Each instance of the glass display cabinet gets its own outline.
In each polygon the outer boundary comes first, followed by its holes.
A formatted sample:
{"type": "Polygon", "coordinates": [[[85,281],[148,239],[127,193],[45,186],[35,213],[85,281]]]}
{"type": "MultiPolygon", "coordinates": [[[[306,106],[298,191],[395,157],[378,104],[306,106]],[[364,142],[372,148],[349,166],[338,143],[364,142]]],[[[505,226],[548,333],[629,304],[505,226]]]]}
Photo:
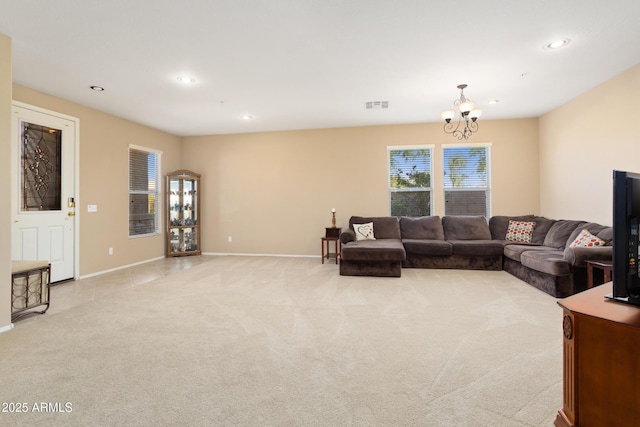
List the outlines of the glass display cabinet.
{"type": "Polygon", "coordinates": [[[200,236],[199,196],[200,192],[200,174],[187,170],[178,170],[167,175],[167,198],[167,240],[166,253],[167,257],[197,255],[201,255],[200,236]]]}

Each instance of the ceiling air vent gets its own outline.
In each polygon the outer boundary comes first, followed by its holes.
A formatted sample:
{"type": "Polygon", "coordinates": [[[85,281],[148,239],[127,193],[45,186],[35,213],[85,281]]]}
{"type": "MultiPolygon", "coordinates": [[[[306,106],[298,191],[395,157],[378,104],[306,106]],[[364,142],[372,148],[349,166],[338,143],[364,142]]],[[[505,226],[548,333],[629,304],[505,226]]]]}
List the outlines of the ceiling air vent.
{"type": "Polygon", "coordinates": [[[367,101],[369,102],[365,102],[365,107],[367,110],[376,109],[386,109],[390,106],[388,101],[367,101]]]}

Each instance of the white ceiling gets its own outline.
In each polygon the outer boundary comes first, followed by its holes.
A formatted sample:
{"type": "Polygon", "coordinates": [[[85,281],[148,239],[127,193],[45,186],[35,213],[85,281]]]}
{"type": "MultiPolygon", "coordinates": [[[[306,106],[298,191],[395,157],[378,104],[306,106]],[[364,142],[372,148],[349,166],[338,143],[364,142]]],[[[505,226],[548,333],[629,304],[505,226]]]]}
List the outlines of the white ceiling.
{"type": "Polygon", "coordinates": [[[181,136],[351,126],[429,122],[440,122],[440,110],[449,109],[459,94],[457,84],[468,83],[465,93],[485,111],[481,120],[539,116],[640,62],[640,1],[636,0],[460,0],[453,2],[424,0],[83,0],[0,0],[0,31],[13,40],[13,78],[16,83],[181,136]],[[568,38],[572,41],[564,48],[553,52],[542,47],[556,38],[568,38]],[[365,110],[366,101],[389,101],[389,109],[365,110]],[[195,77],[196,83],[187,87],[176,81],[181,74],[195,77]],[[105,87],[105,92],[90,91],[91,84],[105,87]],[[490,99],[500,99],[500,104],[488,105],[490,99]],[[248,121],[240,117],[248,114],[255,118],[248,121]]]}

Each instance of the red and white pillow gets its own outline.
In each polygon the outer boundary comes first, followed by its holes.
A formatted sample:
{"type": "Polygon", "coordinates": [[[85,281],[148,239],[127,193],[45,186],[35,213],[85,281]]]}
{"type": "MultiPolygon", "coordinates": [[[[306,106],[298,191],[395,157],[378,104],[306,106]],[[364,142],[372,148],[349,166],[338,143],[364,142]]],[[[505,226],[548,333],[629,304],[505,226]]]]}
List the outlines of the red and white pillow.
{"type": "Polygon", "coordinates": [[[510,220],[506,235],[505,240],[512,241],[518,243],[531,243],[532,234],[535,227],[535,222],[520,221],[510,220]]]}
{"type": "Polygon", "coordinates": [[[605,241],[592,234],[586,229],[582,229],[578,235],[570,245],[570,247],[592,247],[603,246],[607,243],[605,241]]]}

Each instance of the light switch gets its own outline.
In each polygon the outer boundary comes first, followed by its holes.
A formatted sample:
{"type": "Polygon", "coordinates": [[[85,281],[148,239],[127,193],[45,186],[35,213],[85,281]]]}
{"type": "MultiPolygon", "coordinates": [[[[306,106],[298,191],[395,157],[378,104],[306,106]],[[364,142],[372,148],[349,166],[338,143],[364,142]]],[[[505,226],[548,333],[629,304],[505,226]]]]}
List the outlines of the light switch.
{"type": "Polygon", "coordinates": [[[97,205],[87,205],[87,211],[90,212],[97,212],[98,208],[97,210],[97,205]]]}

